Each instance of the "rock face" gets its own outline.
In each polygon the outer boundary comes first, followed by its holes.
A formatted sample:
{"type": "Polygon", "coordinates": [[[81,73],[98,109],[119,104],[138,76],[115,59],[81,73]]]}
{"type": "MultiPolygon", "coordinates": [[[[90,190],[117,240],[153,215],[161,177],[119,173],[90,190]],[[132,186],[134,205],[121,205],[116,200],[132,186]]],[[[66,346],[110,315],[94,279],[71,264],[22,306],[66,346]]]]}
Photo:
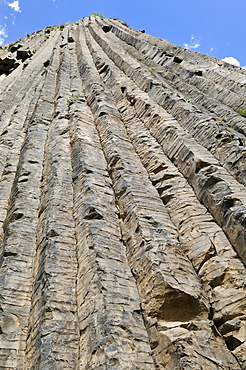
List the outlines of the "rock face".
{"type": "Polygon", "coordinates": [[[0,264],[0,369],[110,369],[114,370],[191,369],[246,369],[246,234],[246,120],[234,110],[246,104],[246,70],[235,67],[216,59],[187,50],[128,27],[117,19],[103,19],[93,16],[63,27],[48,27],[11,46],[0,53],[0,225],[1,239],[0,264]]]}

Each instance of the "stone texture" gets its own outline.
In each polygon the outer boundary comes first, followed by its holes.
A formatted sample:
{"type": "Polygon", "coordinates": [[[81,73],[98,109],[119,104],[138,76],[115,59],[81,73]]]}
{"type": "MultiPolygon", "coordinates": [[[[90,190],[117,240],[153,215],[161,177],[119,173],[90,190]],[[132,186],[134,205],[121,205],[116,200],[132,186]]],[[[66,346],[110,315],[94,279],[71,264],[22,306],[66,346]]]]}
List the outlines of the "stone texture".
{"type": "Polygon", "coordinates": [[[48,27],[0,51],[0,284],[0,369],[7,369],[211,369],[246,369],[246,239],[245,235],[246,199],[246,128],[245,119],[234,110],[246,104],[246,71],[210,57],[187,50],[128,27],[117,19],[103,19],[92,16],[73,24],[68,23],[65,27],[48,27]]]}

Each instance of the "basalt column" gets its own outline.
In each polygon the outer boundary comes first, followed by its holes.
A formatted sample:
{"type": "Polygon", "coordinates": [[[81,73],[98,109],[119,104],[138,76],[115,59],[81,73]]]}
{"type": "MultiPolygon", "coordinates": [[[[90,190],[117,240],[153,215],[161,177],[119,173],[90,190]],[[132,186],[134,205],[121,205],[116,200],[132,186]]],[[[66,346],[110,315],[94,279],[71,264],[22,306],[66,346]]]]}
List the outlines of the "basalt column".
{"type": "Polygon", "coordinates": [[[1,369],[153,370],[195,369],[228,370],[246,369],[246,118],[237,112],[246,105],[246,70],[228,64],[220,60],[184,49],[136,30],[116,19],[92,16],[61,27],[49,27],[0,50],[0,365],[1,369]]]}

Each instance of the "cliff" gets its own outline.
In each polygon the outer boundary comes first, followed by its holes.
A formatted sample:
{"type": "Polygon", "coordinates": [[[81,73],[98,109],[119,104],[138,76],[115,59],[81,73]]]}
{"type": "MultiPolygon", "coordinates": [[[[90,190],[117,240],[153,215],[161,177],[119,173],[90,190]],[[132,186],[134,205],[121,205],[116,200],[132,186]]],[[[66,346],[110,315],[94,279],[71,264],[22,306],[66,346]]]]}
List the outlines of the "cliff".
{"type": "Polygon", "coordinates": [[[0,51],[0,288],[0,369],[110,369],[114,370],[191,369],[246,369],[246,234],[246,119],[235,110],[246,105],[246,70],[233,66],[214,58],[187,50],[128,27],[117,19],[103,19],[93,16],[63,27],[48,27],[0,51]]]}

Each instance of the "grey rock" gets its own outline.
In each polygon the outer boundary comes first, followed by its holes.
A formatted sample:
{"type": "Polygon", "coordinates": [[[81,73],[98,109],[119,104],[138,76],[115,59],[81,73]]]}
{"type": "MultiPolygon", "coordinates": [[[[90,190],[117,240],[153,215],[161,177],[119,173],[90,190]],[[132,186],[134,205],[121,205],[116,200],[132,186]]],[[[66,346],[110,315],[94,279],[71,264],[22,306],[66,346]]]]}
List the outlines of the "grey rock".
{"type": "Polygon", "coordinates": [[[103,19],[91,15],[74,24],[68,23],[63,27],[48,27],[10,46],[0,54],[0,281],[0,369],[133,369],[187,369],[246,369],[246,276],[245,272],[246,256],[245,218],[246,214],[245,119],[234,110],[246,104],[246,71],[211,57],[187,50],[133,29],[117,19],[103,19]]]}

